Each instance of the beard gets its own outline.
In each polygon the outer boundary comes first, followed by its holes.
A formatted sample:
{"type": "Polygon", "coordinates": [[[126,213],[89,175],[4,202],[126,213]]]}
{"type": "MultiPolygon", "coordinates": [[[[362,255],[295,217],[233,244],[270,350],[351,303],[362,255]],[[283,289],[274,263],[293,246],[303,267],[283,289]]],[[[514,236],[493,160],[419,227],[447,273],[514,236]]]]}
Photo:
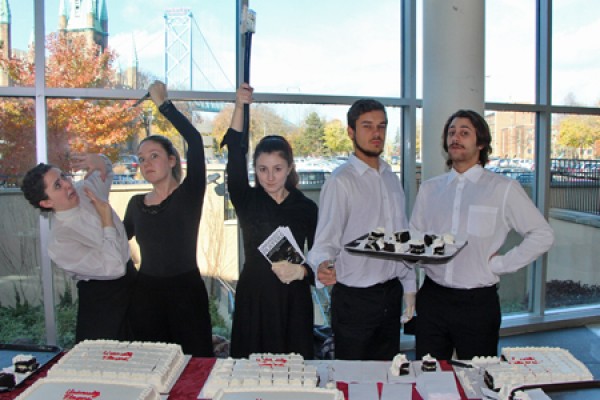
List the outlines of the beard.
{"type": "Polygon", "coordinates": [[[373,151],[365,149],[361,146],[360,146],[356,140],[355,135],[352,139],[353,142],[355,147],[355,150],[358,150],[365,155],[369,157],[378,157],[382,154],[383,150],[384,149],[377,151],[373,151]]]}

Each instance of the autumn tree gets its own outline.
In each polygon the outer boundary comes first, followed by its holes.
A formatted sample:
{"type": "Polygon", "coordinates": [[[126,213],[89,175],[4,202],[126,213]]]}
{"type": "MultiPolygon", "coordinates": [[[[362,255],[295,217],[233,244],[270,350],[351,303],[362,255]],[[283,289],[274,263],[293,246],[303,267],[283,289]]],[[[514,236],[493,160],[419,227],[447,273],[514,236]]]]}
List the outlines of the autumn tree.
{"type": "Polygon", "coordinates": [[[329,150],[331,154],[337,154],[348,153],[353,150],[352,142],[349,137],[345,125],[339,119],[335,119],[326,123],[324,129],[324,144],[329,150]]]}
{"type": "MultiPolygon", "coordinates": [[[[267,135],[280,135],[288,138],[293,130],[293,126],[276,113],[271,107],[264,105],[258,104],[251,107],[250,118],[250,147],[253,149],[261,138],[267,135]]],[[[234,107],[234,104],[229,104],[216,116],[213,122],[213,129],[212,134],[215,140],[216,145],[218,148],[222,140],[230,125],[234,107]]],[[[222,149],[217,148],[215,151],[220,153],[222,149]]]]}
{"type": "MultiPolygon", "coordinates": [[[[69,169],[67,154],[72,151],[102,152],[114,160],[119,152],[119,145],[125,142],[140,126],[139,109],[131,109],[131,101],[100,100],[83,100],[55,98],[47,101],[47,127],[48,161],[64,169],[69,169]]],[[[110,50],[100,51],[98,46],[91,46],[87,44],[84,37],[68,37],[54,33],[47,37],[46,46],[48,53],[45,69],[47,86],[57,88],[109,88],[115,86],[116,72],[113,67],[115,53],[110,50]]],[[[35,163],[35,103],[31,100],[5,98],[0,101],[0,171],[14,180],[35,163]]],[[[28,57],[21,59],[0,59],[0,66],[7,71],[12,82],[18,86],[34,86],[35,78],[34,58],[32,52],[28,57]]]]}
{"type": "Polygon", "coordinates": [[[578,153],[577,157],[581,158],[583,150],[592,148],[600,138],[600,117],[589,115],[572,115],[562,118],[559,124],[559,135],[558,142],[560,145],[574,149],[578,153]]]}
{"type": "Polygon", "coordinates": [[[316,112],[312,112],[307,115],[302,125],[301,136],[294,142],[296,154],[303,155],[321,156],[325,154],[324,137],[324,131],[325,123],[316,112]]]}

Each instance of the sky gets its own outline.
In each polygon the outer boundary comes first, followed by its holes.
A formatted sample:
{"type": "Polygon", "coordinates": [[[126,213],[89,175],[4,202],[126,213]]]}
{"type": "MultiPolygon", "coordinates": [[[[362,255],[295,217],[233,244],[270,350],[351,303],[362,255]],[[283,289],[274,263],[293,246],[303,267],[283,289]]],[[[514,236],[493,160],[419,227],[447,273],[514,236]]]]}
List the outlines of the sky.
{"type": "MultiPolygon", "coordinates": [[[[399,97],[399,0],[378,0],[366,9],[363,3],[344,0],[304,0],[301,8],[294,2],[275,0],[250,0],[250,7],[257,12],[256,33],[253,37],[251,82],[257,91],[290,93],[339,94],[391,97],[399,97]]],[[[189,0],[107,0],[109,21],[109,45],[120,54],[119,65],[125,67],[130,64],[134,37],[141,70],[164,79],[165,10],[173,8],[189,8],[194,16],[194,35],[201,33],[209,44],[197,58],[205,70],[219,70],[220,78],[214,81],[214,90],[233,90],[235,54],[235,0],[198,1],[189,0]],[[207,49],[214,54],[219,64],[208,62],[207,49]]],[[[535,64],[535,0],[486,0],[486,102],[534,102],[535,64]]],[[[560,102],[573,92],[577,101],[586,105],[596,104],[600,98],[600,40],[600,1],[580,0],[554,0],[554,65],[553,94],[554,102],[560,102]]],[[[25,48],[30,38],[33,20],[33,0],[9,0],[12,14],[13,30],[13,47],[25,48]]],[[[45,0],[47,33],[57,29],[59,0],[45,0]]]]}

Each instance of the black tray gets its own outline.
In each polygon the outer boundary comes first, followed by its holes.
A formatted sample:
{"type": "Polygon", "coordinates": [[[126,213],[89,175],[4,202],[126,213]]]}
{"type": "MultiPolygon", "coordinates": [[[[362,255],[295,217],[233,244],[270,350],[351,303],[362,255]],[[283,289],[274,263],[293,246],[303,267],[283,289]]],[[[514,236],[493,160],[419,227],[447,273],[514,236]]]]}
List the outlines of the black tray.
{"type": "Polygon", "coordinates": [[[15,387],[12,388],[0,387],[0,392],[12,390],[20,385],[30,376],[38,372],[43,366],[47,364],[55,358],[63,351],[59,346],[23,344],[4,344],[0,343],[0,369],[1,371],[14,373],[15,377],[16,383],[15,387]],[[39,364],[38,368],[33,371],[25,373],[15,373],[14,370],[12,361],[13,357],[20,354],[33,355],[39,364]]]}
{"type": "Polygon", "coordinates": [[[453,258],[466,246],[468,242],[458,242],[454,244],[445,244],[445,255],[434,255],[430,253],[430,247],[426,248],[426,254],[419,255],[410,253],[398,253],[381,250],[377,250],[357,248],[360,241],[365,239],[369,234],[365,234],[346,244],[344,247],[348,252],[355,254],[391,260],[396,260],[422,263],[427,264],[439,264],[448,262],[453,258]]]}

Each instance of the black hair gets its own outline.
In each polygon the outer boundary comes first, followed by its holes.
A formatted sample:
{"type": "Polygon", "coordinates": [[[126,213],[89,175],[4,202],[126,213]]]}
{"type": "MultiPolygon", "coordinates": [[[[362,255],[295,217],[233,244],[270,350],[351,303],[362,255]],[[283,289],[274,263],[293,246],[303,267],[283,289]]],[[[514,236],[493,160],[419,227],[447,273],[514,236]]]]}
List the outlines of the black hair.
{"type": "MultiPolygon", "coordinates": [[[[288,164],[292,168],[286,179],[285,187],[289,190],[296,187],[299,182],[299,178],[295,168],[293,153],[292,149],[288,141],[283,136],[277,135],[269,135],[262,138],[256,146],[253,157],[253,165],[256,169],[256,162],[259,156],[264,153],[272,153],[277,152],[288,164]]],[[[260,185],[259,180],[256,179],[257,184],[260,185]]]]}
{"type": "MultiPolygon", "coordinates": [[[[447,136],[450,125],[455,118],[465,118],[470,120],[476,131],[476,146],[483,146],[479,153],[479,163],[483,167],[489,162],[489,156],[492,152],[491,141],[491,135],[488,123],[481,115],[474,111],[461,109],[457,111],[449,117],[445,124],[443,131],[442,138],[443,147],[446,153],[448,153],[448,149],[447,136]]],[[[449,157],[446,162],[448,167],[452,167],[452,161],[449,157]]]]}
{"type": "Polygon", "coordinates": [[[146,137],[142,140],[138,146],[138,149],[144,143],[148,141],[152,141],[159,144],[163,147],[167,154],[167,156],[174,156],[176,159],[176,164],[172,168],[172,175],[177,182],[181,182],[182,172],[181,157],[171,141],[167,137],[160,135],[151,135],[146,137]]]}
{"type": "Polygon", "coordinates": [[[23,179],[21,186],[21,190],[31,205],[43,211],[52,211],[52,209],[41,206],[40,203],[43,200],[47,200],[48,196],[46,192],[46,187],[44,179],[45,174],[51,169],[56,167],[50,164],[41,163],[28,171],[23,179]]]}
{"type": "Polygon", "coordinates": [[[354,130],[356,130],[356,122],[362,114],[373,111],[382,111],[384,114],[387,122],[387,114],[384,105],[380,102],[376,100],[372,99],[359,99],[353,103],[347,113],[347,125],[354,130]]]}

